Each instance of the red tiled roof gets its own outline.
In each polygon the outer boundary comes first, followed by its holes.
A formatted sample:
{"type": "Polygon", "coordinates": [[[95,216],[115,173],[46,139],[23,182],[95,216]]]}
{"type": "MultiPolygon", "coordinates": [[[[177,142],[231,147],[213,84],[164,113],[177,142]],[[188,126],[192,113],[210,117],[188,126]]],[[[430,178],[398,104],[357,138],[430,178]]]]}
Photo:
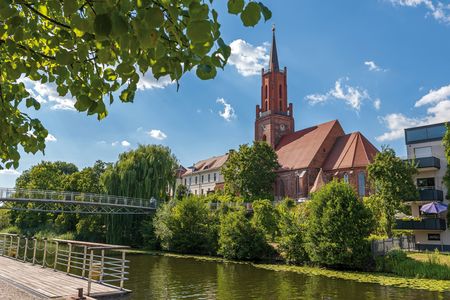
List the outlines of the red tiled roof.
{"type": "Polygon", "coordinates": [[[371,163],[378,152],[377,148],[372,144],[359,132],[355,132],[339,137],[328,156],[323,167],[324,170],[330,170],[345,169],[359,167],[365,167],[371,163]]]}
{"type": "Polygon", "coordinates": [[[328,122],[304,129],[282,137],[276,148],[276,152],[278,156],[278,161],[282,168],[283,169],[298,169],[310,167],[315,157],[320,150],[323,143],[327,137],[334,128],[339,131],[343,136],[344,132],[337,119],[332,121],[328,122]]]}
{"type": "Polygon", "coordinates": [[[228,154],[224,154],[226,155],[212,157],[204,160],[202,160],[194,164],[193,168],[188,168],[188,170],[182,175],[183,177],[190,174],[197,172],[209,170],[217,169],[223,166],[223,164],[227,161],[228,157],[228,154]]]}

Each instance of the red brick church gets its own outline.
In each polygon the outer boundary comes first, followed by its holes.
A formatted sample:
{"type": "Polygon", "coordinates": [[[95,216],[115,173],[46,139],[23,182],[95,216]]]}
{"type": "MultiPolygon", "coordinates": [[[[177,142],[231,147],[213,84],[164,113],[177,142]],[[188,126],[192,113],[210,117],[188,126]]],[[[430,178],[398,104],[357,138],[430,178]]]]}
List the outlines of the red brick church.
{"type": "Polygon", "coordinates": [[[345,133],[338,120],[334,120],[297,131],[295,131],[293,112],[293,103],[288,103],[287,88],[287,67],[281,70],[279,66],[275,36],[274,30],[270,58],[269,70],[262,70],[261,104],[256,106],[255,141],[267,141],[276,151],[281,168],[277,171],[278,175],[275,185],[274,195],[277,199],[288,197],[299,199],[308,197],[309,193],[334,178],[339,178],[351,184],[360,196],[368,195],[367,173],[366,168],[378,151],[361,132],[345,133]]]}

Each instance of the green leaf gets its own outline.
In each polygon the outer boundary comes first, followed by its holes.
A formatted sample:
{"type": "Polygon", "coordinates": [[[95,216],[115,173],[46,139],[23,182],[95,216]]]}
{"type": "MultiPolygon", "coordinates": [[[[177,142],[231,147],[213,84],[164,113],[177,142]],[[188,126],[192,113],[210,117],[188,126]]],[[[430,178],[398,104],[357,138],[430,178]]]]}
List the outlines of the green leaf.
{"type": "Polygon", "coordinates": [[[116,36],[121,36],[127,34],[129,29],[128,23],[126,19],[117,13],[114,13],[112,17],[112,35],[116,36]]]}
{"type": "Polygon", "coordinates": [[[55,58],[56,56],[56,62],[62,65],[68,65],[72,63],[73,63],[73,56],[67,51],[63,49],[61,49],[60,52],[56,53],[55,58]]]}
{"type": "Polygon", "coordinates": [[[272,14],[272,13],[268,7],[266,6],[261,2],[258,3],[261,9],[262,14],[264,17],[265,21],[269,20],[270,18],[271,20],[272,14]]]}
{"type": "Polygon", "coordinates": [[[109,68],[108,68],[104,70],[104,74],[103,76],[106,80],[111,81],[113,81],[117,79],[117,75],[113,69],[109,68]]]}
{"type": "Polygon", "coordinates": [[[66,95],[68,91],[68,87],[64,85],[58,85],[57,87],[57,91],[59,95],[60,96],[64,96],[66,95]]]}
{"type": "Polygon", "coordinates": [[[229,0],[228,3],[228,12],[232,14],[237,14],[241,13],[244,7],[245,2],[243,1],[245,0],[229,0]]]}
{"type": "Polygon", "coordinates": [[[241,14],[241,19],[244,25],[248,27],[251,26],[255,26],[259,21],[261,17],[261,9],[259,5],[257,3],[253,2],[249,2],[241,14]]]}
{"type": "Polygon", "coordinates": [[[108,36],[111,32],[112,28],[112,24],[111,17],[107,14],[100,14],[95,17],[94,24],[94,31],[96,35],[103,36],[108,36]]]}
{"type": "Polygon", "coordinates": [[[76,12],[78,8],[78,4],[77,1],[73,0],[68,0],[70,1],[65,0],[67,1],[64,1],[63,6],[64,15],[67,17],[69,17],[71,14],[76,12]]]}
{"type": "Polygon", "coordinates": [[[199,78],[203,80],[207,80],[212,79],[216,76],[217,72],[216,68],[213,66],[209,64],[199,64],[197,68],[196,73],[199,78]]]}
{"type": "Polygon", "coordinates": [[[209,22],[207,21],[192,21],[194,22],[190,22],[187,28],[187,33],[188,37],[192,40],[193,43],[204,43],[212,40],[211,31],[211,26],[209,22]]]}
{"type": "Polygon", "coordinates": [[[164,21],[164,17],[163,13],[160,8],[154,7],[150,7],[152,8],[147,9],[145,13],[145,17],[144,19],[147,25],[151,28],[156,28],[160,27],[163,23],[164,21]]]}
{"type": "Polygon", "coordinates": [[[118,97],[124,102],[132,102],[132,101],[134,98],[134,91],[132,91],[128,88],[122,91],[120,96],[118,97]]]}
{"type": "Polygon", "coordinates": [[[193,1],[189,6],[189,13],[191,20],[195,21],[196,20],[204,20],[208,18],[209,10],[209,8],[207,4],[200,4],[199,2],[193,1]]]}
{"type": "Polygon", "coordinates": [[[87,95],[81,95],[77,97],[77,101],[74,106],[78,111],[85,111],[88,109],[89,109],[93,102],[87,95]]]}

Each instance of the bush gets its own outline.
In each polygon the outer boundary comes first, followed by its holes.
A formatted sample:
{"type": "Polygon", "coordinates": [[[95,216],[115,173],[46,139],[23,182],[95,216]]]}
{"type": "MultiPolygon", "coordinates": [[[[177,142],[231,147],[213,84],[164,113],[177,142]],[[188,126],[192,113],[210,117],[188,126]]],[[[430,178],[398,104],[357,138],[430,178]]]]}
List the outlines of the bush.
{"type": "Polygon", "coordinates": [[[246,217],[244,209],[230,212],[222,217],[220,226],[219,239],[219,249],[218,253],[227,259],[252,260],[262,259],[270,255],[270,247],[265,240],[264,233],[261,229],[254,226],[246,217]]]}
{"type": "Polygon", "coordinates": [[[307,227],[307,249],[312,261],[321,265],[339,268],[366,269],[370,258],[370,250],[369,245],[366,239],[368,237],[372,227],[372,218],[369,212],[357,197],[352,187],[345,183],[334,180],[312,195],[312,199],[309,204],[310,214],[307,227]]]}
{"type": "Polygon", "coordinates": [[[274,240],[276,235],[278,232],[278,213],[277,211],[269,200],[257,200],[253,202],[253,212],[252,223],[257,227],[261,229],[270,239],[272,241],[274,240]]]}
{"type": "Polygon", "coordinates": [[[183,253],[198,254],[207,254],[211,255],[216,253],[217,245],[217,222],[213,215],[211,215],[208,206],[203,200],[196,197],[191,197],[178,201],[172,201],[165,204],[160,207],[157,212],[154,220],[155,234],[160,239],[162,248],[165,250],[183,253]]]}
{"type": "Polygon", "coordinates": [[[289,264],[302,264],[308,261],[309,259],[308,255],[305,249],[305,230],[306,226],[305,223],[306,219],[303,214],[306,207],[306,204],[299,205],[298,207],[291,207],[288,202],[286,206],[284,203],[278,206],[279,220],[279,224],[278,224],[280,236],[278,240],[280,253],[289,264]]]}

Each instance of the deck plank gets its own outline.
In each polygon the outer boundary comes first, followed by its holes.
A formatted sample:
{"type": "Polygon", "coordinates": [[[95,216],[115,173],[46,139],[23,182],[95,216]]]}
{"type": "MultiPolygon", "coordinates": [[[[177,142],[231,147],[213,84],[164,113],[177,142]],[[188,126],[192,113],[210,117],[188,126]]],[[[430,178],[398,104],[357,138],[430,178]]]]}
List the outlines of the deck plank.
{"type": "MultiPolygon", "coordinates": [[[[77,288],[83,288],[86,293],[87,291],[87,280],[68,275],[62,272],[57,272],[52,269],[47,268],[43,268],[37,265],[33,265],[30,263],[26,263],[9,258],[0,256],[0,277],[7,279],[10,282],[25,287],[30,290],[49,298],[56,298],[74,296],[77,294],[77,288]]],[[[91,290],[91,295],[97,295],[99,296],[123,294],[125,292],[107,286],[96,283],[92,283],[91,290]]]]}

